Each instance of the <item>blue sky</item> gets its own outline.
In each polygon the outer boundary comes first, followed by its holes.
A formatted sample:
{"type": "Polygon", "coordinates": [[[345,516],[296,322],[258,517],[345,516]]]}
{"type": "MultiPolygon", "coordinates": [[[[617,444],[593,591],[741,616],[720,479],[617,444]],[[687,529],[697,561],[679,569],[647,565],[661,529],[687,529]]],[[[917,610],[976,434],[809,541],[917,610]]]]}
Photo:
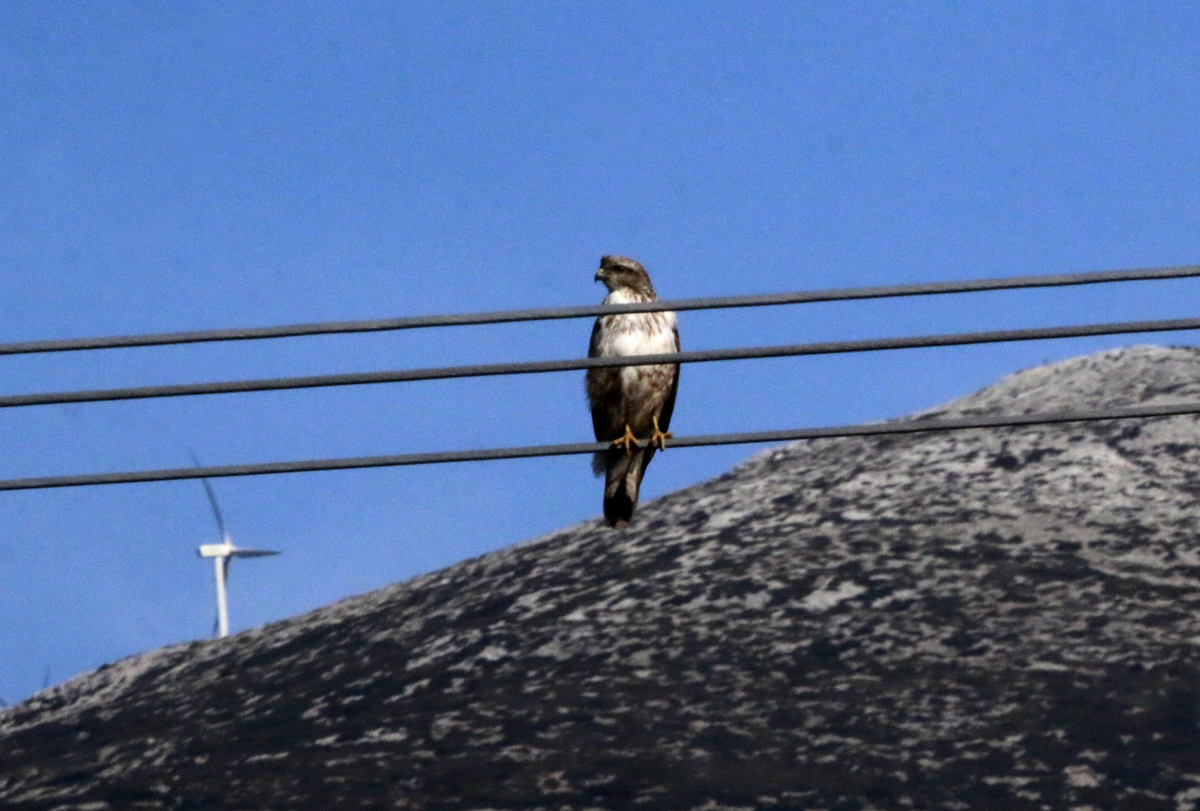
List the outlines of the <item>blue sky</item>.
{"type": "MultiPolygon", "coordinates": [[[[590,303],[604,295],[591,279],[602,252],[636,256],[668,298],[1197,263],[1200,210],[1200,6],[1182,2],[831,3],[433,2],[66,2],[11,0],[0,9],[0,342],[590,303]]],[[[591,440],[580,373],[10,410],[0,413],[0,478],[181,466],[193,452],[212,464],[591,440]]],[[[213,482],[236,542],[284,550],[278,559],[235,562],[230,595],[234,630],[284,617],[598,515],[601,489],[582,457],[220,480],[213,482]]],[[[217,535],[199,482],[0,493],[0,697],[10,702],[117,657],[210,634],[214,612],[211,568],[193,550],[217,535]]],[[[687,434],[848,423],[897,415],[976,390],[1004,374],[1050,360],[1137,341],[1192,343],[1192,334],[698,365],[685,368],[673,428],[687,434]]],[[[11,393],[582,356],[591,323],[571,322],[0,358],[0,392],[11,393]]],[[[685,349],[1197,315],[1200,280],[1099,288],[685,314],[680,316],[685,349]]],[[[717,475],[761,447],[668,450],[648,472],[648,498],[717,475]]]]}

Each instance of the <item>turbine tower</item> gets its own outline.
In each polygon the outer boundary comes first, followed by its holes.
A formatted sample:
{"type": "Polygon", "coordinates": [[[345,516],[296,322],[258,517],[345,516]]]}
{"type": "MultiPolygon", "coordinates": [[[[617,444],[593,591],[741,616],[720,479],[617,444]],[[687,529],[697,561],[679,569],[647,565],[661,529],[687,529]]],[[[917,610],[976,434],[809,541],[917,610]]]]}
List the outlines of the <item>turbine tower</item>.
{"type": "Polygon", "coordinates": [[[216,520],[222,543],[200,545],[197,552],[201,557],[213,558],[215,567],[218,618],[217,623],[217,636],[222,638],[227,636],[229,632],[226,586],[231,558],[251,558],[278,555],[278,551],[268,550],[246,549],[235,546],[225,526],[222,515],[213,490],[206,477],[201,479],[216,520]]]}

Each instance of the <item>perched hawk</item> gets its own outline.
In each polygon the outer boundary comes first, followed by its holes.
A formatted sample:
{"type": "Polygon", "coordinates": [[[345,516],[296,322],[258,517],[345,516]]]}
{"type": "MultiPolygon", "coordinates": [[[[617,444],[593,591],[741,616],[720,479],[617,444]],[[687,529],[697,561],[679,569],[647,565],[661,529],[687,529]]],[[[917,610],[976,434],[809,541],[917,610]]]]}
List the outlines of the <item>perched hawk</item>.
{"type": "MultiPolygon", "coordinates": [[[[592,471],[606,476],[603,513],[609,526],[619,528],[631,522],[644,473],[655,452],[655,445],[662,450],[671,434],[667,432],[676,399],[679,373],[679,364],[664,364],[588,369],[586,384],[596,440],[613,444],[607,451],[595,454],[592,471]],[[646,441],[646,447],[639,447],[637,440],[646,441]]],[[[597,318],[591,335],[589,357],[607,357],[678,352],[680,347],[675,312],[661,312],[608,315],[597,318]]],[[[603,256],[595,280],[603,282],[609,291],[604,304],[618,304],[653,301],[658,297],[644,268],[636,261],[625,257],[603,256]]]]}

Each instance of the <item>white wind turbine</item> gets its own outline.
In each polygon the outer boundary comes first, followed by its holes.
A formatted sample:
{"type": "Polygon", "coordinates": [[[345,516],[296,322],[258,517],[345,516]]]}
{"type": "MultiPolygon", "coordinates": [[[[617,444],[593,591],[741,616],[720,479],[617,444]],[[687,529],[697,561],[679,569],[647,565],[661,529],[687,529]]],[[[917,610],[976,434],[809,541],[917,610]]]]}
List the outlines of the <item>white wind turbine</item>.
{"type": "Polygon", "coordinates": [[[216,584],[218,616],[217,625],[218,637],[225,637],[229,633],[226,585],[231,559],[235,557],[248,558],[271,556],[281,554],[277,551],[267,550],[246,549],[235,546],[225,526],[214,492],[206,478],[200,478],[215,516],[222,543],[201,545],[198,549],[198,554],[202,557],[214,559],[216,584]]]}

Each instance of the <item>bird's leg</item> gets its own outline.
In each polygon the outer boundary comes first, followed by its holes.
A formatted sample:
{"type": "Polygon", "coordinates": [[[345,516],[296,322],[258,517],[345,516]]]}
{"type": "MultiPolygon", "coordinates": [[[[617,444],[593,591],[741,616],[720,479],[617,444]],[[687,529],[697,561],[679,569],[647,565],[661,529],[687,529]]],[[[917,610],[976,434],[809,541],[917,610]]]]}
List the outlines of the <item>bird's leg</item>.
{"type": "Polygon", "coordinates": [[[660,450],[665,451],[665,446],[666,440],[673,437],[673,432],[664,432],[660,429],[658,421],[659,419],[656,414],[653,418],[654,430],[647,445],[652,446],[657,443],[660,450]]]}
{"type": "Polygon", "coordinates": [[[627,455],[632,455],[634,449],[638,447],[638,443],[636,438],[628,424],[626,422],[624,435],[612,442],[612,446],[619,446],[623,447],[627,455]]]}

